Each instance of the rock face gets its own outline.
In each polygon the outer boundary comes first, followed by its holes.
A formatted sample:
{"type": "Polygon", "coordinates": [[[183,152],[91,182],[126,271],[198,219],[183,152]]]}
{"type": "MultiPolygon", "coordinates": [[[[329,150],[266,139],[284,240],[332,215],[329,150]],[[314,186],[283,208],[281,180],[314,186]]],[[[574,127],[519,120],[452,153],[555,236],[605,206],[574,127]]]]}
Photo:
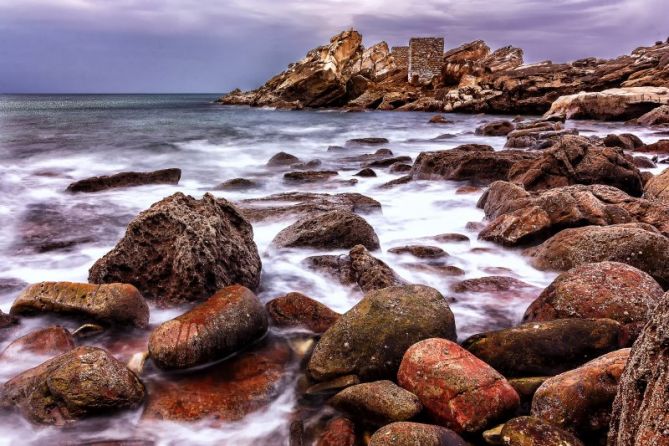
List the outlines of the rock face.
{"type": "Polygon", "coordinates": [[[511,420],[505,423],[501,431],[501,438],[505,446],[585,446],[580,440],[570,433],[538,417],[523,416],[511,420]]]}
{"type": "Polygon", "coordinates": [[[620,347],[621,328],[618,322],[607,319],[560,319],[555,321],[527,323],[516,327],[474,335],[463,342],[462,346],[505,376],[529,376],[552,375],[563,372],[580,365],[589,360],[620,347]]]}
{"type": "Polygon", "coordinates": [[[647,321],[652,310],[658,304],[664,292],[659,284],[648,274],[631,266],[616,262],[600,262],[583,264],[559,275],[528,308],[523,317],[525,322],[544,321],[566,318],[607,318],[619,321],[634,340],[647,321]]]}
{"type": "Polygon", "coordinates": [[[557,116],[564,116],[568,118],[583,119],[616,120],[625,120],[637,118],[657,107],[669,104],[669,88],[643,86],[645,87],[630,87],[610,89],[597,92],[581,92],[576,94],[558,97],[544,117],[557,116]]]}
{"type": "Polygon", "coordinates": [[[606,261],[612,261],[628,264],[649,274],[663,287],[669,285],[669,239],[661,235],[656,229],[649,225],[636,223],[603,226],[591,226],[563,230],[540,245],[527,251],[532,258],[531,263],[537,268],[544,270],[566,271],[582,264],[606,261]]]}
{"type": "Polygon", "coordinates": [[[247,288],[238,285],[234,285],[222,289],[207,300],[186,313],[162,324],[152,332],[148,345],[150,357],[157,366],[163,369],[184,369],[221,359],[250,345],[266,333],[268,326],[267,314],[259,299],[247,288]]]}
{"type": "Polygon", "coordinates": [[[630,349],[622,349],[607,354],[591,361],[576,369],[569,371],[548,379],[537,390],[532,401],[532,415],[543,419],[566,430],[576,434],[581,438],[595,438],[606,433],[608,429],[612,403],[616,395],[618,382],[629,357],[630,349]]]}
{"type": "Polygon", "coordinates": [[[632,222],[648,223],[654,226],[665,235],[669,237],[669,208],[653,201],[632,197],[614,187],[601,185],[577,185],[560,187],[538,192],[528,192],[513,183],[499,181],[492,184],[479,201],[478,206],[483,208],[490,222],[478,236],[483,239],[506,245],[513,245],[542,240],[565,228],[589,225],[607,225],[632,222]]]}
{"type": "Polygon", "coordinates": [[[669,427],[669,415],[666,408],[666,402],[669,398],[669,377],[667,373],[669,366],[669,356],[666,351],[667,339],[667,328],[669,324],[669,293],[666,293],[652,313],[650,320],[635,343],[631,350],[626,368],[621,375],[613,407],[607,444],[619,446],[659,446],[668,444],[666,432],[669,427]]]}
{"type": "Polygon", "coordinates": [[[10,313],[15,315],[42,313],[61,313],[83,318],[89,318],[107,324],[130,324],[142,327],[147,327],[149,319],[149,308],[143,297],[135,287],[129,284],[115,283],[99,285],[83,283],[61,282],[42,282],[28,287],[17,298],[13,304],[10,313]]]}
{"type": "Polygon", "coordinates": [[[444,339],[433,338],[421,341],[413,345],[406,351],[398,372],[397,378],[400,385],[418,396],[429,415],[439,423],[457,432],[477,432],[504,415],[513,411],[519,404],[519,396],[502,375],[455,343],[444,339]]]}
{"type": "Polygon", "coordinates": [[[223,199],[217,200],[210,194],[205,194],[201,201],[179,192],[154,204],[147,210],[139,214],[129,225],[123,238],[113,249],[93,265],[89,273],[89,281],[95,283],[121,282],[135,285],[145,297],[165,305],[186,301],[195,301],[207,298],[219,289],[232,284],[239,284],[254,290],[259,284],[261,263],[253,237],[252,227],[235,206],[223,199]]]}
{"type": "Polygon", "coordinates": [[[287,327],[302,326],[318,334],[323,333],[338,320],[341,315],[332,310],[326,306],[298,292],[292,292],[274,299],[266,304],[267,311],[274,325],[282,327],[287,327]]]}
{"type": "Polygon", "coordinates": [[[443,296],[436,290],[427,286],[409,285],[388,288],[368,293],[359,303],[341,317],[329,330],[324,333],[314,350],[307,367],[310,375],[317,380],[321,381],[348,374],[356,374],[364,380],[393,378],[407,348],[420,340],[433,337],[441,337],[454,340],[456,336],[453,315],[443,296]]]}
{"type": "Polygon", "coordinates": [[[108,176],[102,176],[89,178],[72,183],[67,187],[67,191],[72,192],[98,192],[104,190],[116,188],[129,187],[152,184],[178,184],[181,177],[181,169],[175,168],[171,168],[149,172],[124,172],[108,176]]]}
{"type": "Polygon", "coordinates": [[[368,383],[364,383],[348,387],[334,396],[330,402],[335,408],[351,415],[353,419],[373,425],[382,426],[393,422],[410,420],[422,410],[422,406],[417,396],[393,383],[392,381],[385,380],[368,383]]]}
{"type": "Polygon", "coordinates": [[[252,349],[224,361],[203,369],[198,369],[190,373],[171,376],[169,380],[156,380],[148,384],[149,396],[143,417],[147,419],[182,421],[194,421],[207,418],[212,418],[221,422],[240,420],[246,415],[267,405],[278,395],[282,388],[281,381],[291,357],[290,349],[285,342],[274,339],[266,339],[252,349]]]}
{"type": "Polygon", "coordinates": [[[272,243],[276,247],[286,248],[291,247],[306,247],[326,249],[334,249],[338,248],[349,249],[359,244],[364,246],[368,249],[374,250],[379,248],[379,240],[373,228],[361,217],[351,212],[336,210],[302,218],[277,234],[272,243]]]}
{"type": "Polygon", "coordinates": [[[368,446],[466,446],[467,444],[460,436],[451,430],[440,426],[419,423],[407,422],[396,422],[383,427],[375,432],[372,436],[368,446]]]}
{"type": "Polygon", "coordinates": [[[524,162],[515,163],[509,172],[508,177],[509,181],[519,184],[529,191],[535,191],[576,184],[602,184],[616,187],[633,196],[640,196],[643,192],[643,184],[640,172],[633,162],[631,158],[626,157],[621,149],[594,145],[586,138],[578,136],[568,135],[560,138],[559,142],[552,148],[544,151],[538,159],[524,162]]]}
{"type": "Polygon", "coordinates": [[[417,157],[410,174],[413,179],[424,180],[475,180],[486,182],[506,179],[513,165],[521,161],[528,161],[536,159],[538,155],[529,152],[508,150],[502,151],[495,151],[491,146],[474,144],[466,144],[450,150],[434,152],[423,152],[417,157]]]}
{"type": "Polygon", "coordinates": [[[653,109],[647,113],[639,117],[636,121],[638,124],[646,126],[654,126],[658,125],[669,124],[669,105],[664,105],[653,109]]]}
{"type": "Polygon", "coordinates": [[[657,200],[664,204],[669,204],[669,169],[666,169],[658,175],[651,178],[645,185],[644,196],[651,200],[657,200]]]}
{"type": "Polygon", "coordinates": [[[15,377],[3,385],[0,394],[0,407],[17,409],[27,418],[35,423],[57,425],[62,425],[87,416],[106,413],[115,410],[134,408],[142,403],[145,393],[144,387],[137,376],[103,349],[92,347],[79,347],[71,351],[48,361],[15,377]]]}

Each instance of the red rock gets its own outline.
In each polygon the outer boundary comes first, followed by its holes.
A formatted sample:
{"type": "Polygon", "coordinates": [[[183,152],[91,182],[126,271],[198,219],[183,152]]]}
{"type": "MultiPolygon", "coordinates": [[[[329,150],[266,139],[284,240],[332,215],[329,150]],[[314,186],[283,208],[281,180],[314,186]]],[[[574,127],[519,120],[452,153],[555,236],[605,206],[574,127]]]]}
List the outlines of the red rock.
{"type": "Polygon", "coordinates": [[[341,315],[335,312],[326,306],[298,292],[292,292],[285,295],[274,299],[266,304],[266,308],[270,317],[275,325],[282,327],[303,326],[318,334],[325,332],[341,315]]]}
{"type": "Polygon", "coordinates": [[[383,427],[376,431],[371,438],[368,446],[467,446],[467,443],[456,433],[449,429],[440,426],[410,422],[396,422],[383,427]]]}
{"type": "Polygon", "coordinates": [[[10,361],[23,359],[21,355],[27,352],[38,355],[47,356],[56,356],[67,352],[75,348],[74,338],[67,329],[59,326],[55,326],[33,331],[17,339],[8,345],[0,355],[0,361],[10,361]]]}
{"type": "Polygon", "coordinates": [[[354,446],[355,442],[355,426],[351,420],[343,417],[337,417],[328,422],[316,445],[319,446],[354,446]]]}
{"type": "Polygon", "coordinates": [[[502,375],[455,343],[444,339],[434,338],[421,341],[410,347],[405,353],[398,372],[398,383],[419,397],[428,414],[440,424],[458,432],[474,432],[482,430],[492,422],[513,411],[519,404],[519,396],[502,375]]]}

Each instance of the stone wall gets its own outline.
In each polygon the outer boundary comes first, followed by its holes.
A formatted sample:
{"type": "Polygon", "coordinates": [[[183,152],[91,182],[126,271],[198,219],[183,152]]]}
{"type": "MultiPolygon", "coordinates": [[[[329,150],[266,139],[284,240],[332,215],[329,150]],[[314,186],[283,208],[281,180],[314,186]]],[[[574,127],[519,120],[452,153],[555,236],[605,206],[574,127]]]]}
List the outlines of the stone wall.
{"type": "Polygon", "coordinates": [[[391,54],[395,61],[396,67],[405,69],[408,68],[409,58],[409,46],[397,46],[391,48],[391,54]]]}
{"type": "Polygon", "coordinates": [[[444,38],[426,37],[428,38],[411,38],[409,44],[408,78],[409,82],[428,82],[435,76],[440,74],[443,63],[444,47],[444,38]]]}

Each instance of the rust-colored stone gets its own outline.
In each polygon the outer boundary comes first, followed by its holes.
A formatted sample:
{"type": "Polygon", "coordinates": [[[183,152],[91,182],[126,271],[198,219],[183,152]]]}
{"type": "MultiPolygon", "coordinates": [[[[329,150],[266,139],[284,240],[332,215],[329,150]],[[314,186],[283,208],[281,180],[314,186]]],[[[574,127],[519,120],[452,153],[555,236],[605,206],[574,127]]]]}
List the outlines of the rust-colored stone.
{"type": "Polygon", "coordinates": [[[341,315],[317,301],[297,292],[292,292],[274,299],[266,304],[267,311],[273,323],[278,326],[283,327],[302,326],[318,334],[325,332],[341,315]]]}

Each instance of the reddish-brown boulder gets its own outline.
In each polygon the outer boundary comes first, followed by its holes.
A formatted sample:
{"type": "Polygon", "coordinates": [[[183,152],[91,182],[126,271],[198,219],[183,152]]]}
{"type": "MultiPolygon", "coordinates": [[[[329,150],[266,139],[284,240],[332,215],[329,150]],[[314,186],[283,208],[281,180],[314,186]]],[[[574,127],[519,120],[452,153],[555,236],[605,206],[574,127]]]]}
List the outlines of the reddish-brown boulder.
{"type": "Polygon", "coordinates": [[[268,326],[267,314],[259,299],[248,289],[239,285],[233,285],[220,290],[204,302],[180,316],[162,324],[151,333],[148,346],[150,356],[155,364],[162,369],[183,369],[221,359],[250,345],[266,333],[268,326]]]}
{"type": "Polygon", "coordinates": [[[608,147],[619,147],[626,150],[633,151],[640,147],[644,145],[641,139],[636,136],[636,135],[628,133],[624,133],[622,134],[610,134],[605,137],[603,141],[603,144],[608,147]]]}
{"type": "Polygon", "coordinates": [[[583,264],[559,275],[528,308],[523,317],[524,322],[545,321],[566,318],[607,318],[615,320],[623,324],[625,330],[634,340],[646,322],[652,309],[657,305],[663,294],[662,287],[648,274],[631,266],[616,262],[600,262],[583,264]]]}
{"type": "Polygon", "coordinates": [[[606,433],[608,429],[612,403],[615,397],[619,380],[629,356],[630,349],[622,349],[607,354],[591,361],[578,368],[547,379],[536,391],[532,403],[532,415],[546,420],[553,424],[573,433],[584,439],[588,438],[592,440],[606,433]]]}
{"type": "Polygon", "coordinates": [[[325,332],[341,315],[327,307],[327,306],[298,292],[292,292],[283,296],[273,299],[266,304],[267,311],[274,325],[281,327],[290,327],[299,326],[304,327],[318,334],[325,332]]]}
{"type": "Polygon", "coordinates": [[[271,157],[266,164],[269,167],[274,167],[289,166],[293,164],[301,162],[299,158],[291,154],[284,152],[279,152],[271,157]]]}
{"type": "Polygon", "coordinates": [[[11,342],[0,355],[0,361],[16,361],[25,359],[25,353],[31,353],[35,355],[52,357],[65,353],[75,348],[75,342],[73,337],[67,329],[59,326],[54,326],[41,329],[35,330],[11,342]]]}
{"type": "Polygon", "coordinates": [[[123,172],[109,176],[101,176],[84,179],[70,184],[67,188],[67,192],[96,192],[113,188],[130,187],[153,184],[178,184],[181,177],[181,169],[175,168],[171,168],[149,172],[123,172]]]}
{"type": "Polygon", "coordinates": [[[369,442],[368,446],[466,446],[468,443],[463,440],[458,434],[451,430],[441,426],[411,422],[397,422],[385,426],[376,431],[372,436],[369,442]]]}
{"type": "Polygon", "coordinates": [[[147,326],[149,319],[149,308],[143,297],[133,285],[118,283],[114,283],[99,285],[84,283],[60,282],[42,282],[28,287],[17,297],[10,310],[11,314],[59,313],[66,314],[82,318],[90,318],[108,324],[131,324],[141,327],[147,326]]]}
{"type": "Polygon", "coordinates": [[[669,124],[669,105],[665,105],[663,106],[657,107],[636,119],[637,123],[644,126],[652,126],[665,124],[669,124]]]}
{"type": "Polygon", "coordinates": [[[538,417],[526,416],[511,419],[502,426],[500,434],[503,445],[508,446],[585,446],[582,442],[572,434],[538,417]]]}
{"type": "Polygon", "coordinates": [[[485,363],[453,342],[443,339],[434,338],[421,341],[411,346],[405,353],[397,375],[398,383],[403,387],[418,396],[429,415],[440,424],[459,432],[474,432],[482,430],[492,422],[511,412],[519,405],[519,396],[502,375],[485,363]]]}
{"type": "Polygon", "coordinates": [[[665,206],[669,203],[669,169],[665,169],[663,172],[653,177],[645,184],[644,197],[650,200],[656,200],[665,206]]]}
{"type": "Polygon", "coordinates": [[[635,150],[640,152],[668,154],[669,152],[669,139],[663,139],[653,143],[649,144],[636,148],[635,150]]]}
{"type": "Polygon", "coordinates": [[[515,129],[515,127],[513,123],[507,120],[498,120],[482,124],[481,126],[477,127],[475,133],[479,135],[492,136],[505,136],[515,129]]]}
{"type": "Polygon", "coordinates": [[[417,245],[406,245],[404,246],[394,247],[389,249],[388,252],[395,254],[409,254],[415,257],[420,258],[433,259],[447,257],[448,255],[444,250],[438,247],[433,246],[417,245]]]}
{"type": "Polygon", "coordinates": [[[354,446],[356,438],[355,433],[355,426],[353,422],[347,418],[341,417],[336,417],[329,421],[325,427],[318,440],[315,446],[354,446]]]}
{"type": "Polygon", "coordinates": [[[227,285],[238,284],[254,289],[259,285],[261,262],[253,237],[252,227],[235,206],[223,199],[217,200],[208,193],[200,200],[178,192],[156,203],[136,217],[129,225],[123,238],[114,249],[96,262],[89,271],[89,281],[93,283],[123,282],[135,285],[145,297],[166,305],[179,302],[203,300],[227,285]]]}
{"type": "MultiPolygon", "coordinates": [[[[314,183],[327,181],[339,175],[337,171],[328,171],[320,170],[318,171],[310,170],[308,171],[300,171],[288,172],[284,174],[283,178],[284,182],[289,183],[314,183]]],[[[358,180],[350,180],[356,182],[358,180]]]]}

